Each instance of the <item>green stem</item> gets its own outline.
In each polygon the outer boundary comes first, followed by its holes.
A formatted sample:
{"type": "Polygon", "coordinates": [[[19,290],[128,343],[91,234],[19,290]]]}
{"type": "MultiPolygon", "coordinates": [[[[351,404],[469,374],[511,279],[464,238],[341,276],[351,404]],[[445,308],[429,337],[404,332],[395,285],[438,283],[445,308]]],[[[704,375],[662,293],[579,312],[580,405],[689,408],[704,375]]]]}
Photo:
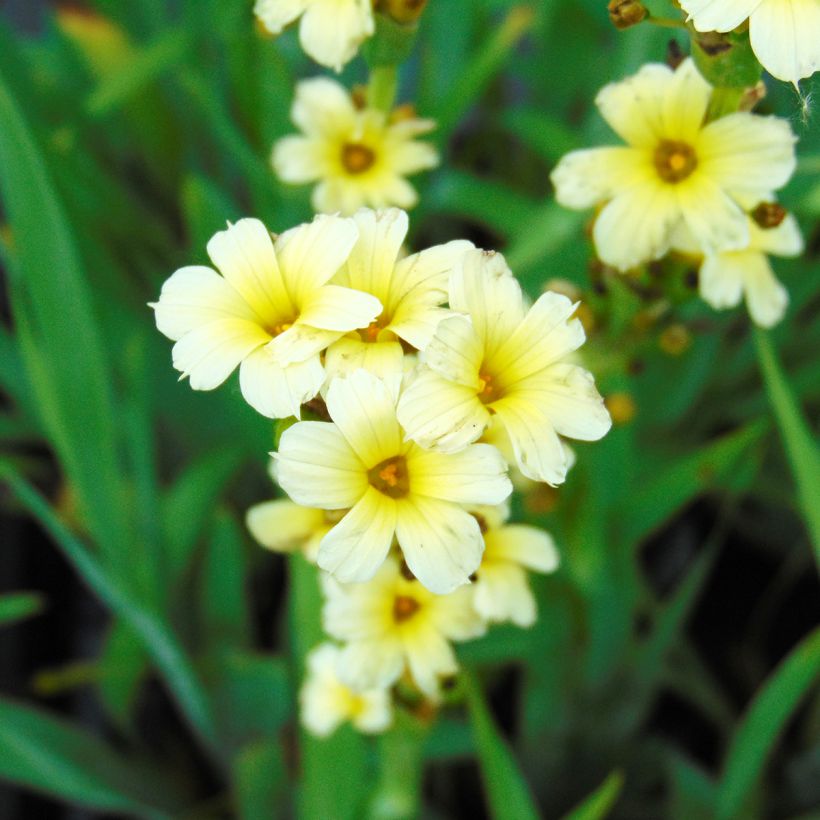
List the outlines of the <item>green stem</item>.
{"type": "Polygon", "coordinates": [[[377,65],[371,69],[369,82],[367,90],[367,97],[368,107],[382,111],[387,115],[392,110],[396,95],[398,82],[398,64],[393,64],[377,65]]]}
{"type": "Polygon", "coordinates": [[[707,121],[710,122],[726,115],[738,111],[741,101],[746,89],[741,87],[717,86],[713,88],[707,113],[707,121]]]}
{"type": "Polygon", "coordinates": [[[819,567],[820,565],[820,477],[820,450],[814,435],[804,417],[779,363],[769,334],[760,329],[755,329],[755,339],[758,358],[766,389],[781,435],[798,490],[798,498],[819,567]]]}
{"type": "Polygon", "coordinates": [[[429,724],[401,710],[397,710],[394,726],[379,739],[379,751],[380,777],[370,807],[370,819],[375,820],[412,820],[420,815],[420,800],[424,760],[423,749],[429,730],[429,724]]]}
{"type": "Polygon", "coordinates": [[[648,16],[645,20],[659,27],[681,29],[686,29],[685,23],[681,20],[670,18],[664,18],[652,16],[648,16]]]}

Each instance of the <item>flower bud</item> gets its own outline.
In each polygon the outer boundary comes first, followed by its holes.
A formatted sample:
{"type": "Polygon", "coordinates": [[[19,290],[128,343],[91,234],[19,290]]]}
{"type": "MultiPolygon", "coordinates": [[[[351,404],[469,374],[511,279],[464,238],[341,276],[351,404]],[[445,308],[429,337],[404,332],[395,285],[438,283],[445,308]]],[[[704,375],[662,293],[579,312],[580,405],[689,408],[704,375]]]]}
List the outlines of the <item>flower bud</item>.
{"type": "Polygon", "coordinates": [[[772,202],[760,202],[751,213],[752,218],[761,229],[772,229],[781,225],[786,218],[787,212],[785,208],[778,203],[772,202]]]}
{"type": "Polygon", "coordinates": [[[401,24],[413,23],[418,19],[424,10],[427,0],[379,0],[376,4],[376,9],[401,24]]]}
{"type": "Polygon", "coordinates": [[[614,425],[623,425],[627,424],[633,420],[637,412],[637,406],[631,394],[624,392],[615,392],[605,398],[605,403],[614,425]]]}
{"type": "Polygon", "coordinates": [[[692,337],[688,330],[683,324],[677,323],[670,325],[664,329],[659,338],[659,345],[662,351],[671,356],[680,356],[688,350],[692,342],[692,337]]]}
{"type": "Polygon", "coordinates": [[[610,0],[608,7],[610,19],[613,24],[617,29],[622,30],[629,28],[643,21],[647,17],[648,12],[645,6],[638,0],[610,0]]]}

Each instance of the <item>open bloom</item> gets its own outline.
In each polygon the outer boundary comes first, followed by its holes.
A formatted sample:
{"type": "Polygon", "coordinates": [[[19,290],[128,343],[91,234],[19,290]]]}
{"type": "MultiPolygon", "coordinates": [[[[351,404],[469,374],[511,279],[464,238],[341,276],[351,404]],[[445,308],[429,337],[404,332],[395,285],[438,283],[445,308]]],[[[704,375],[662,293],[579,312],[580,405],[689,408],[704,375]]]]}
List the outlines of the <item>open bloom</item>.
{"type": "Polygon", "coordinates": [[[259,20],[270,33],[277,35],[288,25],[301,16],[299,37],[303,50],[317,62],[338,72],[353,58],[362,42],[374,33],[374,22],[371,0],[256,0],[254,10],[259,20]]]}
{"type": "MultiPolygon", "coordinates": [[[[744,297],[752,320],[761,327],[770,328],[783,318],[789,301],[788,292],[777,278],[769,260],[769,255],[781,257],[794,257],[802,253],[804,245],[799,226],[795,218],[789,214],[777,227],[762,228],[753,219],[749,219],[750,243],[747,248],[737,251],[729,251],[705,257],[700,268],[699,287],[701,297],[715,309],[720,310],[737,306],[744,297]]],[[[685,252],[693,250],[684,243],[676,248],[685,252]]]]}
{"type": "Polygon", "coordinates": [[[558,201],[566,207],[578,209],[603,206],[595,221],[593,236],[600,259],[622,271],[663,256],[670,248],[671,238],[683,223],[705,255],[741,249],[749,245],[749,228],[744,209],[768,198],[788,181],[795,168],[794,135],[787,120],[737,112],[705,124],[711,89],[689,58],[674,71],[662,64],[645,65],[634,77],[606,86],[595,99],[604,119],[629,145],[574,151],[562,158],[552,175],[558,201]]]}
{"type": "Polygon", "coordinates": [[[481,561],[483,542],[478,524],[460,505],[501,503],[512,492],[503,459],[492,445],[474,444],[457,454],[429,453],[406,439],[396,417],[394,394],[383,381],[361,369],[347,378],[333,380],[327,394],[327,406],[332,422],[298,422],[283,433],[277,457],[279,483],[294,501],[305,506],[332,510],[351,508],[321,541],[317,564],[344,582],[372,579],[396,538],[411,571],[430,590],[444,594],[467,582],[481,561]]]}
{"type": "Polygon", "coordinates": [[[764,68],[776,78],[796,84],[802,78],[810,77],[820,66],[820,2],[816,0],[699,0],[680,0],[680,5],[687,13],[698,31],[728,32],[738,27],[748,18],[750,39],[753,51],[764,68]]]}
{"type": "Polygon", "coordinates": [[[326,737],[332,734],[340,724],[348,720],[359,730],[366,733],[379,733],[388,728],[392,721],[392,706],[390,694],[385,688],[370,688],[363,691],[354,691],[340,679],[338,672],[341,650],[332,644],[324,643],[313,649],[307,657],[307,676],[299,694],[302,723],[309,732],[320,737],[326,737]]]}
{"type": "Polygon", "coordinates": [[[397,559],[389,557],[374,578],[366,583],[341,585],[330,578],[325,583],[326,602],[323,609],[323,625],[328,634],[346,643],[339,660],[339,675],[355,689],[391,686],[406,671],[419,689],[433,699],[437,696],[439,677],[455,674],[458,665],[449,641],[463,641],[483,634],[486,624],[473,607],[471,586],[462,587],[447,595],[435,595],[415,580],[408,580],[401,571],[397,559]]]}
{"type": "Polygon", "coordinates": [[[586,336],[579,320],[572,318],[577,306],[563,295],[545,292],[528,311],[519,285],[500,254],[475,250],[468,252],[451,279],[450,306],[462,314],[443,319],[423,354],[424,365],[405,389],[398,404],[398,417],[408,436],[423,447],[452,454],[481,437],[494,415],[509,435],[518,469],[528,478],[559,485],[565,478],[569,463],[560,436],[583,440],[597,440],[607,432],[612,423],[590,373],[567,358],[583,344],[586,336]]]}
{"type": "Polygon", "coordinates": [[[274,146],[272,157],[274,169],[282,181],[293,184],[318,183],[312,193],[312,205],[317,212],[351,214],[363,206],[377,208],[396,206],[407,209],[416,204],[418,196],[404,176],[434,167],[438,164],[438,156],[433,146],[413,139],[434,129],[434,121],[412,117],[392,119],[383,112],[368,108],[358,108],[348,91],[340,84],[328,78],[315,78],[298,83],[291,115],[294,123],[304,134],[283,137],[274,146]]]}
{"type": "Polygon", "coordinates": [[[509,511],[506,504],[491,508],[477,508],[470,510],[477,518],[484,534],[485,552],[473,585],[475,610],[490,622],[510,621],[521,627],[531,626],[536,621],[537,609],[536,602],[528,583],[527,570],[543,573],[553,572],[559,565],[558,552],[551,537],[547,532],[528,525],[506,523],[509,511]]]}
{"type": "Polygon", "coordinates": [[[240,388],[247,402],[266,417],[298,416],[301,404],[315,396],[325,380],[319,354],[331,343],[353,329],[367,326],[383,311],[380,302],[373,296],[328,283],[345,261],[358,237],[355,222],[327,215],[281,234],[274,242],[266,227],[257,219],[243,219],[213,237],[208,245],[209,256],[222,275],[205,266],[185,267],[175,272],[163,285],[159,301],[153,305],[158,329],[175,342],[172,354],[174,367],[190,380],[191,387],[200,391],[217,388],[240,364],[240,388]]]}
{"type": "Polygon", "coordinates": [[[382,313],[366,328],[351,333],[331,345],[326,353],[325,366],[329,380],[363,367],[381,378],[401,380],[404,348],[423,349],[429,342],[439,321],[451,313],[440,306],[447,301],[447,285],[452,271],[465,252],[473,246],[470,242],[457,240],[401,258],[401,247],[409,228],[406,212],[393,208],[383,211],[361,210],[353,216],[359,230],[359,239],[334,282],[373,295],[383,306],[382,313]]]}

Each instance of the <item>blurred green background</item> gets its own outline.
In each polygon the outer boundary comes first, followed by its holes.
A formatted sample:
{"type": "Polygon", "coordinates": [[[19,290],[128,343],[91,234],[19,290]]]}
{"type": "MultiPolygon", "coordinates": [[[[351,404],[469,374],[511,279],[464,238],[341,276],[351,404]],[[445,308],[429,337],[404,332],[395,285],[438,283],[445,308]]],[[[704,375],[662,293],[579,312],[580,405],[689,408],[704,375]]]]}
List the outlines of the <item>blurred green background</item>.
{"type": "MultiPolygon", "coordinates": [[[[179,384],[147,304],[176,267],[206,261],[205,243],[227,220],[253,214],[277,232],[311,217],[308,189],[280,186],[267,163],[272,141],[294,129],[287,119],[296,79],[323,73],[302,55],[293,30],[274,41],[259,36],[246,0],[100,0],[53,10],[28,2],[7,3],[0,16],[0,254],[5,283],[0,332],[0,463],[3,549],[0,574],[0,817],[117,816],[199,818],[362,817],[374,794],[414,767],[395,739],[365,740],[346,728],[324,743],[298,731],[295,702],[304,654],[320,637],[315,577],[300,560],[271,555],[252,543],[242,524],[244,510],[274,493],[265,469],[272,427],[243,403],[235,381],[207,395],[179,384]]],[[[422,201],[410,216],[413,248],[462,237],[502,251],[532,296],[555,276],[573,281],[589,304],[587,362],[605,394],[633,408],[601,443],[577,446],[578,463],[561,491],[543,488],[521,495],[517,515],[554,533],[564,560],[556,576],[534,578],[541,618],[530,631],[501,626],[458,652],[489,698],[446,708],[423,739],[422,814],[427,817],[526,817],[516,800],[524,780],[545,818],[561,817],[603,785],[573,818],[820,817],[820,592],[808,520],[819,550],[816,434],[792,410],[815,422],[820,408],[820,127],[792,88],[772,82],[760,110],[789,118],[800,137],[800,168],[780,200],[797,214],[808,241],[805,258],[775,264],[793,299],[787,318],[774,334],[755,336],[743,310],[717,315],[698,299],[687,271],[648,294],[591,267],[585,215],[561,210],[552,200],[548,171],[567,150],[613,141],[592,103],[598,88],[668,54],[670,39],[687,51],[686,32],[643,24],[620,34],[610,26],[604,0],[429,0],[413,57],[402,68],[399,98],[436,120],[442,167],[415,179],[422,201]]],[[[361,59],[341,75],[348,86],[367,80],[361,59]]],[[[675,15],[666,0],[651,5],[675,15]]]]}

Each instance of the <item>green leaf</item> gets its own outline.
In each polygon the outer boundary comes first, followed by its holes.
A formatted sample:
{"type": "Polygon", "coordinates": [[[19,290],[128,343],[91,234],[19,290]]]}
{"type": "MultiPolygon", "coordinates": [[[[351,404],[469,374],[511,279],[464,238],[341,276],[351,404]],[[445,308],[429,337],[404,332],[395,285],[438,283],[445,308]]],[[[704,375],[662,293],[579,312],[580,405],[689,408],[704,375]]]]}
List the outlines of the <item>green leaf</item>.
{"type": "Polygon", "coordinates": [[[820,680],[820,628],[817,628],[801,641],[773,672],[753,699],[732,740],[727,753],[718,792],[716,816],[718,820],[740,817],[746,804],[760,780],[767,760],[790,718],[806,695],[820,680]]]}
{"type": "Polygon", "coordinates": [[[15,252],[9,274],[11,297],[19,347],[41,416],[94,539],[112,566],[120,566],[130,558],[126,543],[127,527],[119,464],[115,416],[111,387],[113,380],[107,364],[103,341],[98,332],[89,292],[65,214],[40,152],[4,81],[0,80],[0,190],[15,240],[15,252]]]}
{"type": "Polygon", "coordinates": [[[474,673],[464,668],[461,674],[472,726],[474,742],[477,750],[485,789],[492,817],[496,820],[537,820],[539,814],[530,788],[519,769],[512,751],[506,741],[499,732],[491,716],[474,673]]]}
{"type": "Polygon", "coordinates": [[[217,748],[216,735],[207,697],[195,675],[189,662],[170,627],[159,614],[151,611],[105,568],[65,526],[41,496],[6,463],[0,461],[0,478],[5,479],[18,499],[43,526],[82,578],[95,594],[130,626],[139,637],[165,680],[180,709],[203,740],[212,750],[217,748]]]}
{"type": "Polygon", "coordinates": [[[10,593],[0,595],[0,625],[10,624],[39,614],[43,607],[43,599],[38,593],[10,593]]]}
{"type": "Polygon", "coordinates": [[[233,777],[236,809],[239,820],[272,820],[279,817],[291,817],[288,796],[288,787],[285,764],[280,744],[276,741],[264,740],[245,747],[235,759],[233,765],[233,777]]]}
{"type": "Polygon", "coordinates": [[[564,816],[564,820],[602,820],[609,814],[618,798],[624,783],[623,774],[619,771],[614,771],[607,778],[602,785],[578,806],[564,816]]]}
{"type": "Polygon", "coordinates": [[[149,671],[149,657],[141,639],[123,619],[115,619],[110,627],[103,646],[100,661],[102,668],[102,674],[98,683],[98,692],[109,714],[121,729],[127,728],[132,710],[135,704],[140,685],[149,671]]]}
{"type": "Polygon", "coordinates": [[[820,448],[803,415],[777,358],[770,335],[759,329],[755,329],[755,339],[758,357],[767,392],[783,441],[797,487],[800,506],[815,553],[816,560],[820,568],[820,465],[820,448]]]}
{"type": "Polygon", "coordinates": [[[0,778],[84,806],[103,811],[132,814],[153,820],[170,817],[181,802],[163,775],[121,755],[106,743],[60,719],[7,699],[0,700],[0,778]]]}

